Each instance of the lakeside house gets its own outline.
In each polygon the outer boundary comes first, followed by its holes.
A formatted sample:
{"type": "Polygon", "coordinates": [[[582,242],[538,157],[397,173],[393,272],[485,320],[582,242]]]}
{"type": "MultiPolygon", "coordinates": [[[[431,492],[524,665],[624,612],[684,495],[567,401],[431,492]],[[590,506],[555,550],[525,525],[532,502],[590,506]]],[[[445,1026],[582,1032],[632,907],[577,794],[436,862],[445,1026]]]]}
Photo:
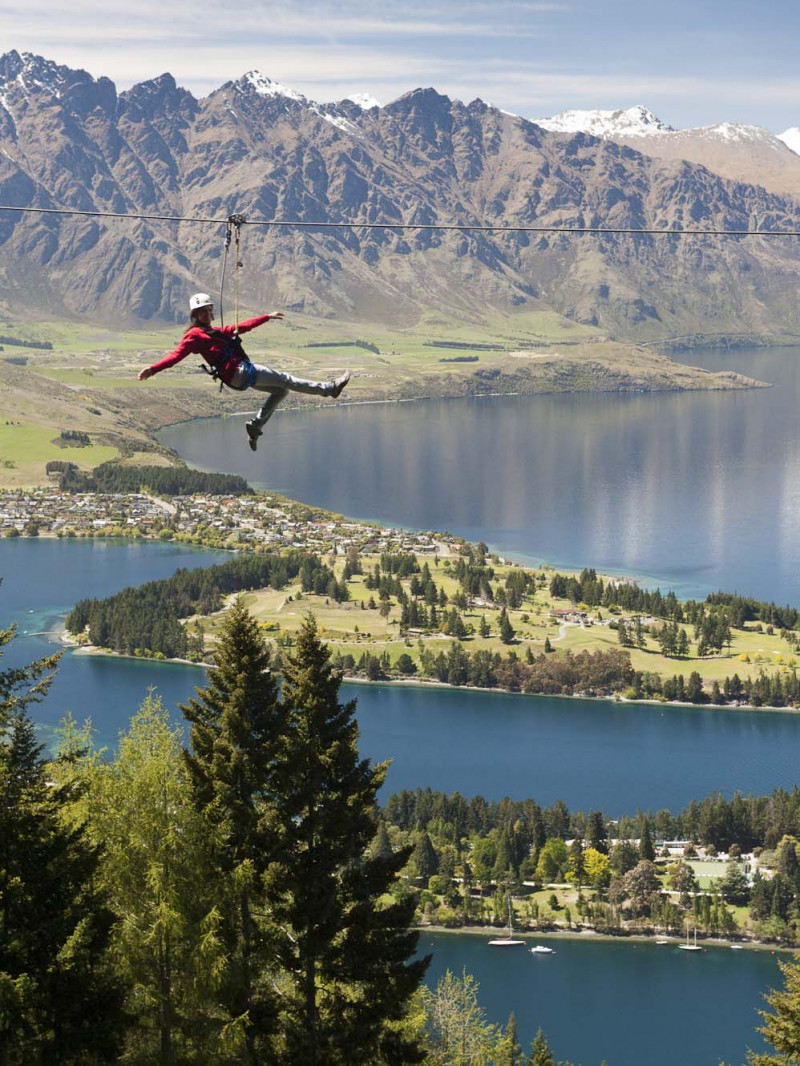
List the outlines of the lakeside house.
{"type": "Polygon", "coordinates": [[[557,621],[579,623],[585,622],[588,617],[588,612],[584,610],[579,610],[575,608],[567,609],[551,609],[548,613],[548,617],[553,620],[557,621]]]}

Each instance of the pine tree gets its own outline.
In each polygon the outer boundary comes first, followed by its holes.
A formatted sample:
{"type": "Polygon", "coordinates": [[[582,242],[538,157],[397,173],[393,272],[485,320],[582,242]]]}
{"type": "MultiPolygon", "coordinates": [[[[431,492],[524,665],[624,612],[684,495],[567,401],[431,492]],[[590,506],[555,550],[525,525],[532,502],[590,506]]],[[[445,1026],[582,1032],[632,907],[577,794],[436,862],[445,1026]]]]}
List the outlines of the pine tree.
{"type": "Polygon", "coordinates": [[[518,1038],[516,1015],[512,1012],[509,1017],[504,1034],[499,1040],[493,1066],[524,1066],[524,1054],[518,1038]]]}
{"type": "Polygon", "coordinates": [[[772,1011],[758,1011],[765,1023],[758,1030],[778,1054],[748,1052],[748,1066],[787,1066],[800,1060],[800,964],[795,961],[778,961],[784,981],[783,990],[773,990],[764,997],[772,1011]]]}
{"type": "Polygon", "coordinates": [[[586,832],[586,838],[588,846],[603,854],[608,854],[608,844],[605,824],[602,812],[598,810],[593,810],[589,813],[586,832]]]}
{"type": "Polygon", "coordinates": [[[69,760],[59,776],[79,781],[84,791],[77,813],[85,812],[93,838],[104,845],[97,879],[104,886],[111,910],[118,918],[111,946],[117,974],[128,990],[128,1010],[132,1018],[125,1062],[169,1065],[195,1054],[212,1063],[217,1033],[215,996],[224,947],[216,933],[219,922],[216,901],[205,899],[204,886],[208,876],[207,861],[210,856],[205,821],[193,806],[183,751],[182,731],[173,727],[168,712],[153,694],[147,697],[118,746],[116,757],[108,761],[91,749],[91,738],[67,725],[61,746],[69,760]]]}
{"type": "Polygon", "coordinates": [[[215,842],[213,891],[218,898],[221,921],[219,932],[228,952],[228,968],[218,996],[227,1016],[222,1033],[233,1048],[243,1047],[246,1062],[256,1064],[271,1040],[277,1021],[274,990],[262,978],[271,958],[270,932],[265,915],[265,876],[270,865],[282,854],[282,826],[273,816],[276,791],[285,785],[289,770],[285,758],[286,713],[278,698],[276,683],[270,671],[270,655],[256,622],[238,597],[224,616],[216,649],[216,669],[208,673],[207,685],[182,709],[190,725],[190,751],[185,754],[195,806],[207,822],[209,836],[215,842]]]}
{"type": "Polygon", "coordinates": [[[378,857],[387,858],[393,854],[393,850],[385,822],[382,818],[378,825],[377,831],[371,845],[371,854],[378,857]]]}
{"type": "Polygon", "coordinates": [[[526,1062],[526,1066],[558,1066],[547,1041],[540,1027],[532,1043],[531,1050],[526,1062]]]}
{"type": "Polygon", "coordinates": [[[642,828],[639,846],[639,857],[643,860],[647,860],[652,862],[655,858],[655,848],[652,839],[649,820],[643,817],[642,822],[642,828]]]}
{"type": "Polygon", "coordinates": [[[412,853],[411,858],[418,876],[426,886],[430,877],[438,873],[439,863],[438,856],[427,831],[423,831],[412,853]]]}
{"type": "Polygon", "coordinates": [[[501,641],[507,644],[513,642],[515,635],[515,631],[508,617],[507,609],[503,606],[499,618],[499,630],[501,641]]]}
{"type": "MultiPolygon", "coordinates": [[[[0,1061],[6,1066],[53,1066],[116,1061],[124,1025],[121,989],[109,972],[106,953],[113,919],[94,883],[99,854],[88,842],[84,825],[69,826],[63,812],[75,797],[70,786],[51,786],[26,707],[46,692],[52,680],[58,655],[26,666],[0,671],[0,1061]]],[[[14,627],[0,631],[0,650],[14,638],[14,627]]]]}
{"type": "Polygon", "coordinates": [[[313,618],[306,619],[293,652],[285,661],[283,699],[291,714],[287,758],[293,772],[277,804],[277,814],[290,835],[290,858],[275,869],[271,886],[273,912],[284,933],[279,951],[285,974],[282,1023],[286,1048],[281,1061],[288,1066],[351,1066],[421,1062],[423,1054],[415,1039],[399,1027],[429,960],[408,961],[416,948],[417,934],[409,929],[415,903],[410,896],[387,904],[381,900],[410,856],[407,848],[388,856],[372,855],[369,848],[376,831],[376,795],[385,778],[387,763],[374,767],[358,757],[354,703],[339,703],[340,678],[333,674],[313,618]]]}

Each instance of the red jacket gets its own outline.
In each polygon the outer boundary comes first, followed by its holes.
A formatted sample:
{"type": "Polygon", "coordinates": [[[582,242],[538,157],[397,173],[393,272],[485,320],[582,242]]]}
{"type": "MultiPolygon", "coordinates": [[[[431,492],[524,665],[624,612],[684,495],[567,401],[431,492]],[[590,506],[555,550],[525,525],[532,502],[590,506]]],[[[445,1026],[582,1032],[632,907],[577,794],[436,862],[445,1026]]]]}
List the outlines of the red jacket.
{"type": "MultiPolygon", "coordinates": [[[[210,365],[217,368],[221,379],[227,384],[238,367],[240,359],[232,353],[223,363],[219,363],[226,346],[226,340],[217,335],[210,335],[201,327],[193,324],[186,332],[178,346],[168,355],[149,368],[155,373],[172,367],[191,354],[198,354],[210,365]]],[[[243,334],[269,321],[270,316],[266,314],[239,323],[238,332],[243,334]]],[[[234,335],[235,326],[230,325],[214,331],[215,334],[234,335]]]]}

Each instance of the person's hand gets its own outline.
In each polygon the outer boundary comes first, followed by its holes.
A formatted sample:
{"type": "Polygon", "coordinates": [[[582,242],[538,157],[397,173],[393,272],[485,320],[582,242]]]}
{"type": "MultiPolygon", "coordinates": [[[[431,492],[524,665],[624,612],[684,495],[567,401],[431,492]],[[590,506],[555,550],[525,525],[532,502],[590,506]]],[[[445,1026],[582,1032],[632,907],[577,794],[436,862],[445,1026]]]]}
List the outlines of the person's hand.
{"type": "Polygon", "coordinates": [[[150,367],[146,367],[140,371],[138,376],[138,380],[143,381],[149,378],[154,375],[154,370],[150,367]]]}
{"type": "Polygon", "coordinates": [[[284,313],[279,311],[280,312],[268,312],[268,316],[270,320],[275,319],[280,320],[284,320],[284,313]]]}

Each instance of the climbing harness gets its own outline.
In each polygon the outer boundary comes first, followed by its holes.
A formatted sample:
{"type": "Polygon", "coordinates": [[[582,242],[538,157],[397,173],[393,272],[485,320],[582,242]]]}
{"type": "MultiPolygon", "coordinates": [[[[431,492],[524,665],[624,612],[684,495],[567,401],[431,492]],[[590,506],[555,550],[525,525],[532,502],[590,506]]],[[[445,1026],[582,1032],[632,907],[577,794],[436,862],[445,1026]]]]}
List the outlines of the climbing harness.
{"type": "Polygon", "coordinates": [[[234,331],[232,335],[223,331],[203,326],[198,327],[209,337],[222,339],[224,345],[223,350],[211,366],[204,364],[199,367],[214,380],[220,383],[220,391],[225,387],[238,391],[245,391],[254,383],[256,375],[255,368],[243,348],[239,332],[239,272],[242,266],[241,257],[241,227],[246,221],[245,215],[233,212],[226,221],[226,231],[224,244],[219,296],[220,323],[224,328],[224,290],[227,261],[232,239],[234,244],[234,331]],[[221,370],[233,358],[238,360],[240,367],[246,371],[246,378],[242,385],[234,385],[221,379],[221,370]]]}

